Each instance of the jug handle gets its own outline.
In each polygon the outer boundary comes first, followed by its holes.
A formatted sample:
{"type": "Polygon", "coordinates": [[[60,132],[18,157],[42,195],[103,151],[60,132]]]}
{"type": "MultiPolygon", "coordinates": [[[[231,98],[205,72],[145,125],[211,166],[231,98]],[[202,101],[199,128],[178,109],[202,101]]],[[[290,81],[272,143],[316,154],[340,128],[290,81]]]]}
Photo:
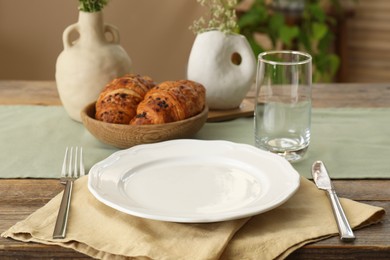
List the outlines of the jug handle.
{"type": "Polygon", "coordinates": [[[109,24],[105,24],[104,27],[104,33],[110,33],[112,36],[112,40],[108,42],[112,43],[119,44],[120,40],[119,31],[115,26],[109,24]]]}
{"type": "Polygon", "coordinates": [[[64,49],[67,49],[73,46],[74,45],[74,41],[73,43],[70,38],[70,34],[74,32],[74,31],[78,32],[79,30],[79,28],[78,24],[73,24],[69,26],[64,30],[62,39],[63,41],[64,49]]]}

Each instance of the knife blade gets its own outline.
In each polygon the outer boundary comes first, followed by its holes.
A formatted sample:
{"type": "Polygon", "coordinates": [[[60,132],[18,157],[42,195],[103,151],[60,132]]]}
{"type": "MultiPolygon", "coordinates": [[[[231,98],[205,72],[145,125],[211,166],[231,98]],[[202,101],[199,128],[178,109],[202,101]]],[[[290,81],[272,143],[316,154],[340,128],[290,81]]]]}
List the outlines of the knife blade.
{"type": "Polygon", "coordinates": [[[337,224],[341,240],[346,242],[355,240],[355,236],[350,226],[339,200],[324,163],[321,161],[315,161],[312,166],[312,173],[313,179],[315,183],[319,189],[326,190],[331,203],[333,212],[336,219],[337,224]]]}

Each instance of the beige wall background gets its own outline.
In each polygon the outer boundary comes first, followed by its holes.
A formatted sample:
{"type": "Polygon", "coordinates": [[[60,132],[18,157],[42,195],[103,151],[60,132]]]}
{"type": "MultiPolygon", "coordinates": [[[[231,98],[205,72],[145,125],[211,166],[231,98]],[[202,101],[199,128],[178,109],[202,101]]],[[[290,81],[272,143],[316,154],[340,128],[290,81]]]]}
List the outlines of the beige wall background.
{"type": "MultiPolygon", "coordinates": [[[[103,10],[105,22],[116,26],[120,32],[121,44],[133,61],[133,72],[151,76],[157,81],[184,78],[189,55],[195,36],[188,28],[194,20],[201,16],[203,10],[195,0],[110,0],[108,6],[103,10]]],[[[45,80],[54,80],[56,60],[63,48],[62,39],[62,33],[67,26],[77,22],[78,16],[78,0],[0,0],[0,79],[45,80]]]]}
{"type": "MultiPolygon", "coordinates": [[[[184,78],[189,55],[195,36],[188,28],[194,20],[201,16],[204,11],[195,0],[110,0],[109,5],[103,10],[105,22],[115,25],[119,29],[121,36],[121,44],[133,61],[133,71],[153,77],[157,81],[184,78]]],[[[78,0],[0,0],[0,79],[45,80],[54,80],[56,59],[62,50],[62,33],[67,26],[77,22],[78,16],[78,0]]],[[[347,68],[345,82],[390,82],[390,0],[358,0],[356,4],[353,17],[348,18],[345,47],[347,56],[344,62],[347,68]]]]}

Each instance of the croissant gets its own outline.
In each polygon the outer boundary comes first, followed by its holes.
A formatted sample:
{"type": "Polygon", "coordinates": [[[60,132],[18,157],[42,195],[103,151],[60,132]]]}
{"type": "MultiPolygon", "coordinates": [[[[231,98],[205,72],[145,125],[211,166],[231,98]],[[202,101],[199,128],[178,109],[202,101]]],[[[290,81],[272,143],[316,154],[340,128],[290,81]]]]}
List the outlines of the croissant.
{"type": "Polygon", "coordinates": [[[104,122],[122,124],[129,124],[130,120],[136,115],[136,110],[138,105],[143,99],[146,93],[156,85],[150,77],[133,74],[129,74],[122,77],[114,79],[112,82],[108,83],[100,94],[96,103],[96,111],[95,118],[104,122]]]}
{"type": "Polygon", "coordinates": [[[137,115],[131,120],[130,125],[161,124],[182,120],[193,116],[200,113],[205,108],[205,93],[206,91],[203,85],[189,80],[180,80],[178,81],[168,81],[160,83],[152,89],[145,95],[144,100],[139,103],[137,110],[137,115]]]}

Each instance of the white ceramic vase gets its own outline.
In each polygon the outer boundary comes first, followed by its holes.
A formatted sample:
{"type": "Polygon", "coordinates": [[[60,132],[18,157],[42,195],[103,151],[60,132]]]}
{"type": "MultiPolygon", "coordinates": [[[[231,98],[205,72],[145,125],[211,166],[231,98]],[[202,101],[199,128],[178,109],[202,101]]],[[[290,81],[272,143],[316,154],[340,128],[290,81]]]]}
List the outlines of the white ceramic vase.
{"type": "Polygon", "coordinates": [[[254,82],[256,71],[256,60],[253,52],[247,40],[243,35],[237,34],[226,34],[219,31],[208,31],[203,33],[198,34],[193,44],[189,59],[187,71],[187,78],[203,84],[206,89],[206,97],[207,103],[210,109],[231,109],[239,107],[239,106],[254,82]]]}
{"type": "Polygon", "coordinates": [[[97,100],[99,94],[108,82],[115,78],[130,72],[131,68],[131,60],[127,53],[119,44],[119,32],[113,25],[104,24],[102,12],[89,13],[80,11],[79,14],[78,22],[67,27],[63,33],[63,41],[64,49],[57,59],[55,77],[60,98],[65,109],[70,117],[75,120],[81,122],[80,111],[88,104],[97,100]],[[78,34],[78,38],[73,42],[71,38],[78,34]]]}

